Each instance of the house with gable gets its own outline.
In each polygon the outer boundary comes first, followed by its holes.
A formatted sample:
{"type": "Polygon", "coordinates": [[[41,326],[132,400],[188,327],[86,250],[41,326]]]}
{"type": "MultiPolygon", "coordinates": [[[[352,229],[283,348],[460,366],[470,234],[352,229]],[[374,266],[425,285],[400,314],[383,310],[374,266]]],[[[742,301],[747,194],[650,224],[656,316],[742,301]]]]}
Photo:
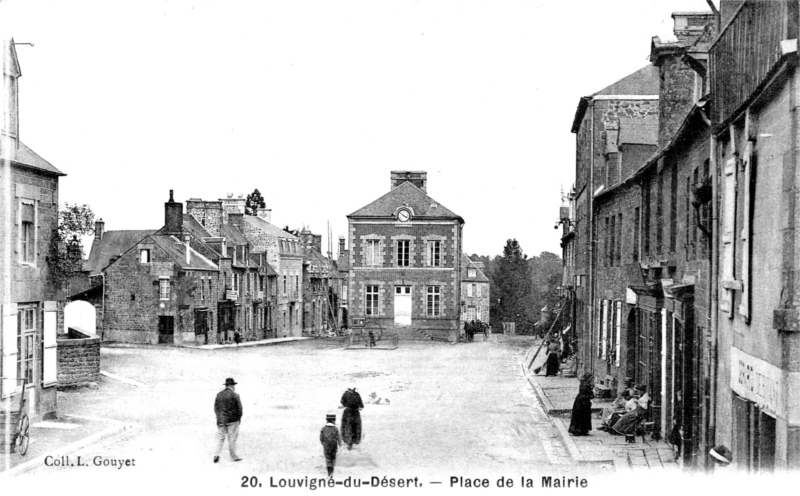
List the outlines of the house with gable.
{"type": "Polygon", "coordinates": [[[347,216],[349,224],[349,271],[347,275],[348,313],[351,325],[377,324],[390,332],[396,332],[400,339],[456,341],[459,333],[461,312],[462,246],[463,219],[427,194],[427,173],[423,171],[391,171],[391,191],[347,216]]]}
{"type": "Polygon", "coordinates": [[[462,307],[460,329],[463,329],[465,323],[473,321],[480,321],[486,324],[490,324],[490,281],[483,271],[484,266],[483,262],[471,260],[466,254],[462,254],[462,258],[461,281],[462,307]]]}
{"type": "Polygon", "coordinates": [[[18,86],[21,71],[13,39],[2,40],[2,58],[3,84],[0,94],[0,106],[3,110],[3,118],[0,123],[0,248],[0,310],[0,398],[5,405],[19,403],[23,382],[26,386],[27,412],[33,419],[55,417],[57,400],[57,326],[63,315],[55,300],[56,296],[48,278],[47,256],[53,231],[57,229],[59,180],[64,174],[20,141],[18,86]]]}

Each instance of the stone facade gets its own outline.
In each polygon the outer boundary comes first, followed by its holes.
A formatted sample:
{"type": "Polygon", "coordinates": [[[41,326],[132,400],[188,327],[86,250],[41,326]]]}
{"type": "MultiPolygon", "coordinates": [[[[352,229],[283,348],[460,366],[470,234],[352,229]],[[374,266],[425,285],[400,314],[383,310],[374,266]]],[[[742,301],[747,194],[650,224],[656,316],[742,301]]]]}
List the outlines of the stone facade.
{"type": "Polygon", "coordinates": [[[100,380],[100,338],[87,336],[72,330],[67,334],[60,335],[58,341],[58,390],[64,389],[89,386],[100,380]]]}

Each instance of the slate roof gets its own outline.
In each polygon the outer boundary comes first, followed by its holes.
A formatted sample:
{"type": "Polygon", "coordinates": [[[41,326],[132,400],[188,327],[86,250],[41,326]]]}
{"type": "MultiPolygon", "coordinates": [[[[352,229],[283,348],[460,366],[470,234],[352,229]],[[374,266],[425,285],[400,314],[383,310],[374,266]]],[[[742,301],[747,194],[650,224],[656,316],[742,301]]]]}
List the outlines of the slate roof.
{"type": "Polygon", "coordinates": [[[220,229],[220,234],[226,238],[227,238],[229,246],[233,246],[248,245],[249,243],[247,239],[240,229],[235,226],[228,224],[223,224],[220,229]]]}
{"type": "Polygon", "coordinates": [[[59,170],[20,141],[18,141],[19,146],[18,146],[14,162],[18,164],[59,176],[67,175],[59,171],[59,170]]]}
{"type": "Polygon", "coordinates": [[[421,218],[457,219],[463,223],[462,218],[434,200],[419,188],[410,182],[404,182],[373,202],[349,215],[347,217],[393,218],[398,207],[407,206],[412,209],[414,218],[421,218]]]}
{"type": "Polygon", "coordinates": [[[298,238],[292,234],[260,218],[256,216],[246,215],[243,216],[244,222],[250,223],[250,225],[276,237],[297,240],[298,238]]]}
{"type": "Polygon", "coordinates": [[[624,117],[619,117],[619,124],[620,127],[618,140],[619,144],[637,144],[656,145],[658,142],[658,123],[657,119],[648,119],[624,117]]]}
{"type": "Polygon", "coordinates": [[[212,237],[210,233],[190,214],[183,214],[183,229],[188,232],[194,237],[201,240],[204,238],[212,237]]]}
{"type": "Polygon", "coordinates": [[[167,253],[170,258],[183,269],[198,270],[218,270],[218,266],[195,250],[189,247],[190,255],[188,264],[186,261],[186,244],[173,235],[151,235],[150,239],[167,253]]]}
{"type": "Polygon", "coordinates": [[[94,238],[88,259],[84,263],[84,270],[89,272],[89,275],[98,274],[109,264],[112,257],[121,255],[127,251],[144,238],[156,232],[156,230],[121,230],[117,231],[107,231],[103,233],[101,241],[94,238]]]}
{"type": "Polygon", "coordinates": [[[486,283],[490,282],[488,278],[479,267],[478,265],[473,262],[466,254],[462,254],[462,281],[477,282],[482,282],[486,283]],[[468,269],[475,269],[477,272],[475,278],[468,278],[468,269]]]}
{"type": "Polygon", "coordinates": [[[659,75],[659,68],[653,65],[648,65],[606,87],[591,96],[606,95],[658,95],[660,82],[659,75]]]}

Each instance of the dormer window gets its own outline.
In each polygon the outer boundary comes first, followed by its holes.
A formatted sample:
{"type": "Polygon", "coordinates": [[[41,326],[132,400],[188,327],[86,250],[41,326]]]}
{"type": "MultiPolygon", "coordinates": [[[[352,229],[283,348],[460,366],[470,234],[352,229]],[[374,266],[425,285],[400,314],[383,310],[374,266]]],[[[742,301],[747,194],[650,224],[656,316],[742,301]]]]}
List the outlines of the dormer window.
{"type": "Polygon", "coordinates": [[[468,268],[468,276],[470,279],[478,277],[477,276],[477,269],[470,268],[469,270],[468,268]]]}

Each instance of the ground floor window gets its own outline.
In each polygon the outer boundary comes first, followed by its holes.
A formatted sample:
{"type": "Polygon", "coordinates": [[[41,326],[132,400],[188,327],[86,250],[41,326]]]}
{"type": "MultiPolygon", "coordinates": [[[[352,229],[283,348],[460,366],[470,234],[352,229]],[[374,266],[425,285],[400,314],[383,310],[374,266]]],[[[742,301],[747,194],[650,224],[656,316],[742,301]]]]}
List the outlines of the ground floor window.
{"type": "Polygon", "coordinates": [[[739,469],[744,469],[750,471],[770,471],[774,469],[775,453],[776,419],[758,408],[757,404],[733,393],[733,426],[735,434],[732,447],[734,461],[739,469]]]}
{"type": "Polygon", "coordinates": [[[34,353],[36,332],[39,312],[36,306],[31,306],[27,307],[23,307],[18,311],[17,358],[17,377],[25,380],[26,385],[34,383],[34,353]]]}
{"type": "Polygon", "coordinates": [[[439,316],[441,313],[441,288],[438,286],[427,286],[427,316],[439,316]]]}
{"type": "Polygon", "coordinates": [[[376,285],[368,285],[366,288],[366,300],[365,315],[378,315],[378,297],[379,299],[378,286],[376,285]]]}

